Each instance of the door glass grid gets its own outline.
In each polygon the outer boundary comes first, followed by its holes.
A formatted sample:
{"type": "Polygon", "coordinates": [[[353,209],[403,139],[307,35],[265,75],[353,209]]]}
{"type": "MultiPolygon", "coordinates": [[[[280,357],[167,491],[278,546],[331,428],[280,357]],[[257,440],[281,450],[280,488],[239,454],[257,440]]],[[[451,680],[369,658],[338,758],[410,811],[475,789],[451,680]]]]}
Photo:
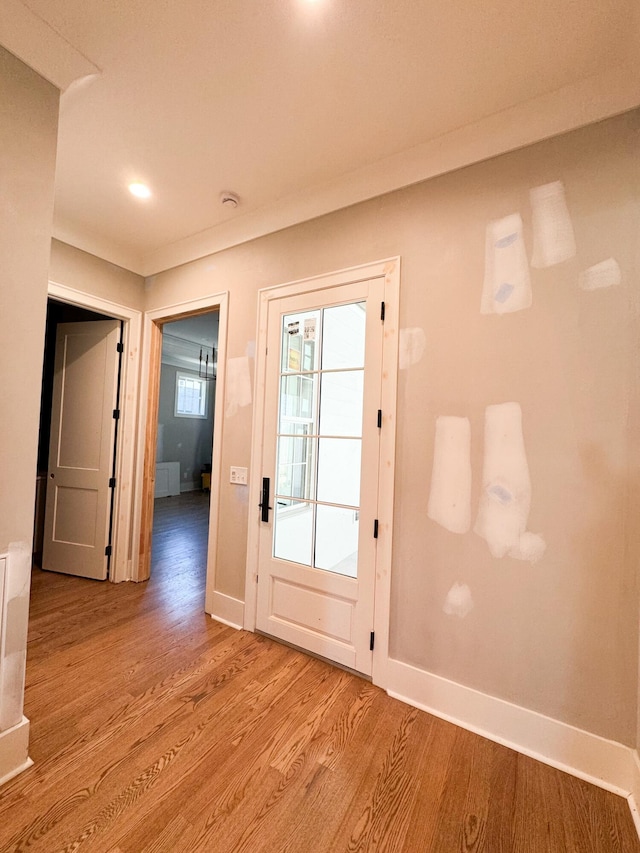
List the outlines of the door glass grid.
{"type": "Polygon", "coordinates": [[[328,308],[283,315],[282,322],[277,449],[277,466],[273,550],[274,557],[356,578],[359,518],[366,310],[366,302],[357,302],[328,308]]]}

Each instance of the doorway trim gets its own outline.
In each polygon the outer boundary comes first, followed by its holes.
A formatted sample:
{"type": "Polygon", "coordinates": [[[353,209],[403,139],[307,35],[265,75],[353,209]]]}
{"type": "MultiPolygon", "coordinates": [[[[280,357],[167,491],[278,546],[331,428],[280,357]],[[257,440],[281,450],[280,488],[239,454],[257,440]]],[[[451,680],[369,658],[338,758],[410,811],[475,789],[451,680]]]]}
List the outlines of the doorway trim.
{"type": "Polygon", "coordinates": [[[263,440],[266,374],[267,321],[269,305],[272,300],[316,290],[323,290],[372,278],[384,278],[384,296],[385,308],[382,365],[382,427],[380,438],[378,515],[379,533],[377,548],[374,612],[375,643],[373,653],[372,681],[383,689],[387,682],[389,654],[389,627],[392,551],[398,357],[398,320],[400,277],[400,258],[396,257],[260,290],[258,294],[258,312],[256,358],[255,401],[252,430],[252,444],[249,485],[250,505],[248,525],[244,620],[244,629],[256,631],[257,597],[257,578],[260,514],[258,509],[263,462],[263,440]]]}
{"type": "Polygon", "coordinates": [[[133,580],[144,582],[150,575],[151,541],[152,530],[157,432],[157,414],[162,341],[162,327],[165,323],[215,310],[219,312],[217,376],[216,380],[209,524],[206,581],[205,610],[213,615],[213,604],[215,591],[221,476],[228,317],[228,291],[197,299],[174,304],[145,312],[143,322],[142,362],[140,392],[139,424],[137,442],[137,467],[134,521],[132,536],[137,559],[133,580]]]}
{"type": "Polygon", "coordinates": [[[135,556],[130,551],[131,534],[134,518],[134,504],[132,497],[134,490],[138,387],[142,322],[142,312],[50,280],[48,284],[48,297],[58,301],[101,313],[123,322],[124,357],[122,363],[120,418],[116,451],[116,484],[114,500],[113,534],[112,538],[113,546],[109,580],[115,583],[130,580],[135,569],[135,556]]]}

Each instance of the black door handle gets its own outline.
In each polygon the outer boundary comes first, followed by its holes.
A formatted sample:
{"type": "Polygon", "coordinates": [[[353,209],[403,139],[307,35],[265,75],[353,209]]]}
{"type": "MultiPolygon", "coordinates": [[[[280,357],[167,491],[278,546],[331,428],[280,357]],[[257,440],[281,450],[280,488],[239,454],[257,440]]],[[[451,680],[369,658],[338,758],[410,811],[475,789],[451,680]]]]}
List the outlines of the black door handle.
{"type": "Polygon", "coordinates": [[[261,502],[259,506],[261,509],[261,522],[269,522],[269,510],[273,508],[269,506],[270,492],[270,479],[264,476],[262,480],[261,502]]]}

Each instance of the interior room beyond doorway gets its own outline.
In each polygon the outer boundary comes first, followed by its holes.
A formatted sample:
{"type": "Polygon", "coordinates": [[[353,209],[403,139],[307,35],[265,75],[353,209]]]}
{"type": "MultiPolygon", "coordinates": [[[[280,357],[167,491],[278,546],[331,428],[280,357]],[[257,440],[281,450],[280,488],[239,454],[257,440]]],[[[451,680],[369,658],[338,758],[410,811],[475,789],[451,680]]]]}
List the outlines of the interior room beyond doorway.
{"type": "Polygon", "coordinates": [[[151,572],[188,570],[188,575],[205,579],[207,567],[207,546],[209,527],[209,500],[211,484],[219,311],[210,312],[165,323],[162,327],[162,347],[157,424],[152,553],[151,572]]]}

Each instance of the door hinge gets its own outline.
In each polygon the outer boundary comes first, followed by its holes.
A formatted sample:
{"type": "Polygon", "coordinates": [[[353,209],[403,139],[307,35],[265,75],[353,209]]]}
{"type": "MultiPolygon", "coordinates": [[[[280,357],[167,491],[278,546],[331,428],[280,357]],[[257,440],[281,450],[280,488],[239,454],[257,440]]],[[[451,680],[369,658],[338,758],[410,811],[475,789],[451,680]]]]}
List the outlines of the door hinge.
{"type": "Polygon", "coordinates": [[[374,643],[375,633],[372,631],[370,634],[370,650],[373,651],[374,649],[374,643]]]}
{"type": "Polygon", "coordinates": [[[374,538],[378,539],[378,534],[379,524],[378,519],[374,519],[374,538]]]}
{"type": "Polygon", "coordinates": [[[118,420],[120,417],[120,410],[118,409],[114,409],[113,412],[113,419],[118,420]]]}
{"type": "Polygon", "coordinates": [[[383,300],[381,303],[381,311],[380,318],[383,323],[385,320],[385,303],[383,300]]]}
{"type": "Polygon", "coordinates": [[[122,342],[118,342],[116,346],[116,351],[119,353],[123,353],[124,351],[124,346],[122,342]]]}
{"type": "Polygon", "coordinates": [[[109,488],[115,488],[116,484],[116,479],[115,477],[111,477],[110,479],[109,477],[109,488]]]}
{"type": "Polygon", "coordinates": [[[377,413],[377,425],[378,429],[381,429],[382,425],[382,411],[380,408],[377,413]]]}
{"type": "Polygon", "coordinates": [[[105,556],[110,557],[111,557],[112,553],[112,546],[110,543],[105,549],[105,556]]]}

